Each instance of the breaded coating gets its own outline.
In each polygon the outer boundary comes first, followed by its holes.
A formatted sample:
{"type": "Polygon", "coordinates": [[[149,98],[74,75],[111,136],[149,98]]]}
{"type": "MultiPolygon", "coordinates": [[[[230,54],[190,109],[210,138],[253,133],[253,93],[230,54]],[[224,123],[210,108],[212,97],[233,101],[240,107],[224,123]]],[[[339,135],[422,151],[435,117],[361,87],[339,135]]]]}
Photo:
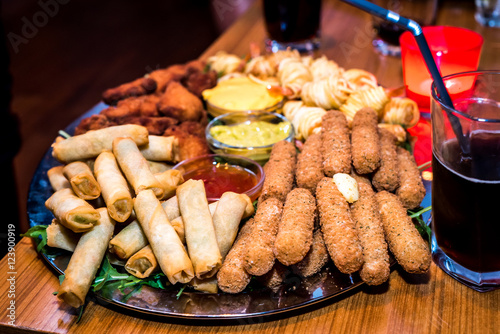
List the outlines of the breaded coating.
{"type": "Polygon", "coordinates": [[[309,250],[312,243],[316,206],[316,202],[314,197],[309,190],[302,188],[295,188],[287,195],[281,219],[278,226],[278,231],[274,245],[274,254],[279,261],[286,266],[294,264],[302,260],[309,250]]]}
{"type": "Polygon", "coordinates": [[[296,178],[297,186],[301,188],[306,188],[314,195],[318,183],[324,176],[322,168],[323,165],[321,151],[321,135],[318,133],[312,133],[303,144],[301,152],[297,155],[297,163],[296,178]]]}
{"type": "Polygon", "coordinates": [[[372,108],[366,107],[356,112],[353,118],[351,138],[352,162],[358,174],[367,174],[371,173],[380,166],[380,144],[378,132],[378,117],[376,112],[372,108]]]}
{"type": "Polygon", "coordinates": [[[271,289],[276,289],[282,284],[290,270],[289,268],[279,262],[275,262],[273,268],[263,276],[258,276],[257,279],[261,284],[271,289]]]}
{"type": "Polygon", "coordinates": [[[412,209],[418,207],[421,203],[425,196],[426,192],[418,167],[412,154],[404,148],[398,147],[397,150],[398,167],[399,173],[400,185],[396,190],[396,194],[407,209],[412,209]]]}
{"type": "Polygon", "coordinates": [[[308,277],[313,275],[317,273],[322,269],[329,259],[327,250],[323,239],[323,235],[320,229],[317,229],[313,235],[313,239],[311,247],[309,251],[302,261],[298,262],[295,266],[299,274],[303,277],[308,277]]]}
{"type": "Polygon", "coordinates": [[[180,83],[176,81],[171,81],[168,85],[165,91],[158,102],[158,107],[159,111],[162,115],[175,118],[181,122],[186,121],[198,121],[203,118],[203,114],[205,113],[201,99],[190,92],[180,83]]]}
{"type": "Polygon", "coordinates": [[[200,98],[202,98],[202,94],[203,90],[213,88],[217,83],[217,72],[213,70],[210,70],[206,72],[202,69],[189,68],[188,72],[181,82],[189,91],[200,98]]]}
{"type": "Polygon", "coordinates": [[[390,272],[390,266],[388,248],[385,238],[377,202],[370,181],[363,176],[356,177],[360,191],[360,196],[358,200],[351,205],[351,213],[357,229],[362,248],[364,262],[360,272],[360,276],[363,281],[369,285],[379,285],[388,280],[390,272]]]}
{"type": "Polygon", "coordinates": [[[149,73],[148,77],[156,81],[157,85],[156,92],[160,93],[164,92],[168,84],[172,81],[180,81],[186,73],[186,64],[175,64],[167,67],[168,68],[157,69],[149,73]]]}
{"type": "Polygon", "coordinates": [[[283,140],[273,145],[273,147],[268,162],[264,165],[265,177],[259,202],[272,197],[276,198],[283,202],[286,200],[286,196],[292,189],[294,181],[296,166],[296,149],[294,143],[283,140]]]}
{"type": "Polygon", "coordinates": [[[322,230],[325,244],[329,254],[337,268],[343,273],[349,274],[358,271],[361,267],[363,263],[362,249],[356,228],[351,216],[349,205],[331,178],[324,177],[319,183],[316,192],[317,204],[319,213],[321,230],[322,230]]]}
{"type": "Polygon", "coordinates": [[[349,174],[351,170],[351,163],[352,159],[351,154],[351,150],[350,135],[347,120],[344,114],[337,110],[330,110],[322,117],[321,138],[322,142],[321,149],[323,164],[323,172],[330,177],[337,173],[344,173],[349,174]]]}
{"type": "Polygon", "coordinates": [[[386,239],[390,250],[404,270],[410,273],[425,273],[429,268],[431,261],[431,255],[428,245],[420,235],[399,198],[395,195],[386,191],[382,191],[375,194],[377,200],[386,239]]]}
{"type": "Polygon", "coordinates": [[[131,82],[125,83],[113,88],[110,88],[103,92],[102,98],[105,103],[109,105],[114,105],[120,100],[133,96],[139,96],[152,93],[156,90],[157,86],[156,81],[150,78],[141,77],[131,82]]]}
{"type": "Polygon", "coordinates": [[[232,247],[225,258],[223,263],[217,274],[217,284],[222,291],[228,293],[238,293],[244,290],[250,281],[251,275],[246,272],[243,266],[246,249],[246,245],[251,235],[252,225],[254,224],[254,219],[250,218],[241,228],[235,241],[232,247]]]}
{"type": "Polygon", "coordinates": [[[278,223],[281,218],[283,207],[283,203],[279,200],[275,198],[269,198],[259,204],[257,208],[252,227],[251,234],[247,243],[246,253],[244,257],[244,269],[250,274],[258,276],[266,274],[274,266],[275,258],[273,251],[273,247],[278,229],[278,223]]]}
{"type": "Polygon", "coordinates": [[[381,128],[379,129],[381,153],[380,167],[372,174],[372,183],[377,191],[385,190],[391,192],[398,188],[400,184],[398,162],[396,150],[396,137],[388,130],[381,128]]]}

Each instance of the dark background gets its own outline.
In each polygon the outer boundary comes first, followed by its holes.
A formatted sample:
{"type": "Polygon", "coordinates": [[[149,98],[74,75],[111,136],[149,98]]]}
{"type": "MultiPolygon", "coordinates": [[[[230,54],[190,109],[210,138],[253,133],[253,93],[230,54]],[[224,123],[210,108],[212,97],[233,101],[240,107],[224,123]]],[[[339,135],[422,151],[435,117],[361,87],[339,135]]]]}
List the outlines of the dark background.
{"type": "Polygon", "coordinates": [[[162,0],[133,1],[117,0],[104,1],[90,0],[1,0],[1,10],[4,42],[2,46],[2,115],[0,119],[0,135],[2,147],[0,153],[2,196],[2,221],[0,225],[0,255],[4,254],[6,248],[7,225],[15,222],[17,235],[27,230],[26,201],[30,182],[38,164],[59,131],[100,101],[101,93],[106,89],[139,77],[154,69],[195,59],[232,23],[235,18],[246,10],[253,0],[186,0],[182,1],[162,0]]]}

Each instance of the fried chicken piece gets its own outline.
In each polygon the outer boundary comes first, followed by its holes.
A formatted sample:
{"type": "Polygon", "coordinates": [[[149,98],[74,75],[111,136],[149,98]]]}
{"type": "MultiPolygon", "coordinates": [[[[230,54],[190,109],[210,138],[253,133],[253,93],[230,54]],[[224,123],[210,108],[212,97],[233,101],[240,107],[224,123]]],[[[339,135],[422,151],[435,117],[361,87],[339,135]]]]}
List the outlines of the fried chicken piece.
{"type": "Polygon", "coordinates": [[[201,138],[205,138],[205,125],[199,122],[185,121],[187,122],[183,122],[178,125],[179,130],[183,131],[201,138]]]}
{"type": "Polygon", "coordinates": [[[158,104],[159,112],[163,115],[177,119],[181,122],[186,121],[198,121],[202,118],[205,111],[201,100],[186,89],[181,83],[172,80],[168,85],[158,104]]]}
{"type": "Polygon", "coordinates": [[[203,90],[213,88],[217,83],[217,73],[213,70],[206,72],[196,69],[190,68],[186,76],[181,81],[184,86],[192,93],[201,99],[203,90]]]}
{"type": "Polygon", "coordinates": [[[156,92],[160,93],[164,92],[168,84],[172,81],[179,81],[185,76],[186,72],[186,65],[182,64],[175,64],[163,69],[158,69],[153,71],[149,73],[148,77],[156,81],[157,85],[156,92]]]}
{"type": "Polygon", "coordinates": [[[133,96],[139,96],[148,94],[152,93],[156,91],[157,85],[156,81],[150,78],[141,77],[131,82],[125,83],[113,88],[110,88],[103,92],[102,98],[105,103],[109,105],[114,105],[120,100],[133,96]]]}
{"type": "Polygon", "coordinates": [[[166,129],[172,126],[177,124],[178,122],[177,120],[169,117],[153,117],[134,116],[130,117],[125,117],[118,119],[118,124],[136,124],[141,125],[147,128],[150,135],[163,135],[166,129]]]}
{"type": "Polygon", "coordinates": [[[178,138],[179,144],[179,157],[180,161],[194,157],[204,155],[210,153],[206,140],[205,136],[200,136],[186,132],[178,126],[172,126],[167,129],[163,134],[165,136],[174,136],[178,138]]]}
{"type": "Polygon", "coordinates": [[[156,94],[151,94],[149,95],[145,95],[137,97],[133,97],[122,100],[117,103],[117,107],[125,107],[129,109],[131,113],[136,113],[141,116],[145,116],[154,117],[160,116],[158,110],[157,105],[160,99],[160,95],[156,94]]]}
{"type": "Polygon", "coordinates": [[[108,119],[105,115],[99,114],[82,119],[82,120],[77,126],[74,131],[74,135],[79,135],[84,133],[90,130],[96,130],[108,127],[116,124],[108,119]]]}

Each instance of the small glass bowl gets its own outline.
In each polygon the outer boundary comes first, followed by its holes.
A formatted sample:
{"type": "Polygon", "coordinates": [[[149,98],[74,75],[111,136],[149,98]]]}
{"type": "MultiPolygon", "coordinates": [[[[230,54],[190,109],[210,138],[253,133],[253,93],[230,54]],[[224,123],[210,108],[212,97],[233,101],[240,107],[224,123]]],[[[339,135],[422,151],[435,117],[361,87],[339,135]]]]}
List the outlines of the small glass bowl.
{"type": "Polygon", "coordinates": [[[255,110],[240,111],[228,109],[214,105],[208,101],[206,101],[207,112],[213,117],[217,117],[222,115],[225,114],[236,112],[261,112],[274,113],[278,112],[282,109],[284,102],[283,98],[282,100],[273,105],[263,109],[255,110]]]}
{"type": "Polygon", "coordinates": [[[261,192],[265,176],[262,166],[253,160],[238,155],[222,154],[209,154],[188,159],[181,162],[172,168],[181,171],[185,180],[192,179],[204,181],[207,198],[209,203],[217,201],[224,192],[229,191],[248,195],[253,202],[257,199],[261,192]]]}
{"type": "Polygon", "coordinates": [[[211,134],[212,127],[219,125],[229,126],[260,121],[276,124],[283,122],[289,122],[291,129],[287,136],[284,140],[291,142],[294,140],[295,132],[292,123],[283,115],[276,113],[271,113],[259,111],[248,111],[246,112],[234,112],[218,116],[211,121],[206,128],[205,133],[209,148],[215,153],[224,154],[233,154],[249,158],[256,161],[262,165],[267,161],[271,152],[274,143],[263,146],[235,146],[224,143],[214,138],[211,134]]]}

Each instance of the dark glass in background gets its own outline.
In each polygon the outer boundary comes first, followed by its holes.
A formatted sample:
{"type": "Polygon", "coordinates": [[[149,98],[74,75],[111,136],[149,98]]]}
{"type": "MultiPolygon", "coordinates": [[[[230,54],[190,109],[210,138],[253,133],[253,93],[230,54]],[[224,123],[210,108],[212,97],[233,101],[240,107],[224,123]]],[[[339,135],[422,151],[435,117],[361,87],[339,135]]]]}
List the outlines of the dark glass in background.
{"type": "Polygon", "coordinates": [[[321,0],[263,0],[263,7],[266,26],[270,39],[266,44],[274,51],[278,49],[285,49],[288,47],[296,48],[300,51],[306,51],[309,49],[316,49],[319,45],[319,37],[321,14],[321,0]]]}

